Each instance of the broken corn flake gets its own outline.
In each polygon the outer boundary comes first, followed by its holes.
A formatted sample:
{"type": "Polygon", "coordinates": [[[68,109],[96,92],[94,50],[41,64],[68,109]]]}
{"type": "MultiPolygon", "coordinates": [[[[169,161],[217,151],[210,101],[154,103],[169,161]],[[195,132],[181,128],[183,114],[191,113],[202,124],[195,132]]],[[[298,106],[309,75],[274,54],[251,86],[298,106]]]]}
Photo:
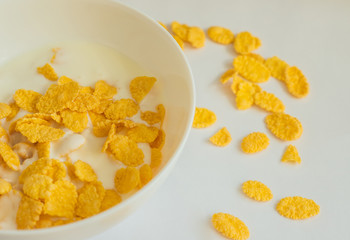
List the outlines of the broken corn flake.
{"type": "Polygon", "coordinates": [[[53,67],[48,63],[47,62],[44,66],[40,67],[37,68],[37,72],[40,74],[41,74],[47,79],[53,81],[57,81],[58,79],[58,77],[53,67]]]}
{"type": "Polygon", "coordinates": [[[101,203],[101,206],[100,210],[101,212],[106,210],[122,202],[122,199],[120,195],[113,189],[108,189],[105,191],[105,195],[101,203]]]}
{"type": "Polygon", "coordinates": [[[35,143],[39,142],[40,143],[49,142],[57,140],[64,136],[65,132],[63,130],[43,125],[40,125],[32,123],[25,123],[18,126],[16,126],[16,129],[26,137],[27,137],[30,142],[35,143]]]}
{"type": "Polygon", "coordinates": [[[320,210],[320,206],[316,204],[313,200],[305,198],[299,196],[296,196],[292,197],[287,197],[280,200],[276,207],[277,212],[284,217],[296,220],[300,220],[309,218],[319,214],[320,210]]]}
{"type": "Polygon", "coordinates": [[[275,56],[265,60],[265,65],[270,71],[272,76],[277,79],[283,82],[285,81],[286,77],[286,70],[289,66],[287,63],[276,56],[275,56]]]}
{"type": "Polygon", "coordinates": [[[29,90],[20,89],[16,91],[13,97],[17,105],[18,106],[26,111],[34,113],[37,112],[36,104],[37,104],[39,100],[42,96],[43,95],[34,91],[30,90],[29,90]]]}
{"type": "Polygon", "coordinates": [[[42,143],[37,143],[36,146],[37,151],[38,155],[38,158],[49,158],[50,156],[51,143],[49,142],[46,142],[42,143]]]}
{"type": "Polygon", "coordinates": [[[154,127],[149,127],[144,124],[137,124],[136,126],[128,130],[126,135],[132,140],[138,143],[151,143],[155,140],[158,135],[158,128],[154,127]]]}
{"type": "Polygon", "coordinates": [[[298,152],[296,147],[292,145],[288,145],[282,157],[281,161],[284,162],[296,163],[300,164],[301,163],[301,159],[298,152]]]}
{"type": "Polygon", "coordinates": [[[116,171],[115,178],[114,180],[117,191],[121,194],[125,194],[130,192],[136,188],[140,183],[140,175],[139,170],[133,167],[129,167],[125,168],[122,168],[116,171]]]}
{"type": "Polygon", "coordinates": [[[245,182],[242,184],[242,189],[245,194],[249,197],[257,201],[268,201],[272,199],[273,197],[273,195],[270,189],[264,184],[258,181],[254,181],[250,180],[245,182]]]}
{"type": "Polygon", "coordinates": [[[116,134],[116,125],[114,124],[112,124],[108,132],[108,135],[106,140],[102,148],[102,152],[107,152],[105,151],[109,150],[109,145],[114,139],[117,135],[116,134]]]}
{"type": "Polygon", "coordinates": [[[226,28],[218,26],[213,26],[209,28],[207,32],[210,39],[217,43],[226,45],[232,43],[234,39],[234,35],[232,31],[226,28]]]}
{"type": "Polygon", "coordinates": [[[282,113],[275,113],[267,116],[266,115],[265,121],[267,128],[278,138],[282,140],[289,141],[295,140],[299,138],[302,135],[303,129],[301,122],[296,118],[290,115],[282,113]]]}
{"type": "Polygon", "coordinates": [[[164,130],[160,129],[158,132],[158,135],[155,140],[151,143],[149,143],[150,147],[153,148],[157,148],[161,150],[163,147],[165,143],[166,134],[165,134],[164,130]]]}
{"type": "Polygon", "coordinates": [[[221,129],[209,139],[214,145],[222,147],[226,146],[230,143],[232,139],[230,134],[226,127],[224,127],[221,129]]]}
{"type": "Polygon", "coordinates": [[[78,160],[73,164],[74,168],[74,172],[76,177],[80,180],[84,182],[90,182],[97,181],[97,176],[95,172],[91,166],[87,163],[80,160],[78,160]]]}
{"type": "Polygon", "coordinates": [[[10,115],[12,110],[11,111],[11,107],[7,104],[3,103],[0,103],[0,119],[2,119],[9,116],[10,115]]]}
{"type": "Polygon", "coordinates": [[[8,167],[15,171],[18,171],[19,169],[20,163],[19,159],[17,155],[7,143],[0,141],[0,155],[8,167]]]}
{"type": "Polygon", "coordinates": [[[249,231],[248,227],[238,218],[232,215],[225,213],[217,213],[212,216],[212,223],[215,229],[227,238],[235,240],[244,240],[248,239],[250,234],[249,231]]]}
{"type": "Polygon", "coordinates": [[[62,119],[62,124],[69,129],[77,133],[80,133],[86,129],[88,124],[88,119],[87,112],[75,112],[68,109],[65,109],[60,112],[60,115],[62,119]]]}
{"type": "Polygon", "coordinates": [[[185,24],[181,24],[175,21],[171,23],[171,28],[174,34],[175,34],[181,39],[184,41],[187,41],[189,28],[190,27],[185,24]]]}
{"type": "Polygon", "coordinates": [[[236,75],[236,71],[232,68],[233,69],[228,69],[226,72],[221,75],[220,80],[221,83],[224,84],[227,82],[236,75]]]}
{"type": "Polygon", "coordinates": [[[98,214],[100,211],[101,205],[103,200],[105,196],[105,190],[103,187],[102,183],[98,181],[94,181],[96,182],[87,183],[80,189],[79,190],[79,195],[77,200],[77,204],[75,213],[77,216],[84,217],[89,217],[98,214]]]}
{"type": "Polygon", "coordinates": [[[96,82],[95,87],[93,94],[95,96],[100,99],[109,100],[107,99],[112,99],[117,93],[117,88],[111,85],[110,85],[103,80],[100,80],[96,82]]]}
{"type": "Polygon", "coordinates": [[[104,137],[108,136],[108,134],[112,126],[113,122],[112,120],[106,119],[105,121],[95,122],[97,123],[93,125],[93,134],[97,137],[104,137]]]}
{"type": "Polygon", "coordinates": [[[153,125],[161,122],[162,120],[160,115],[159,112],[145,111],[146,112],[141,112],[140,117],[143,121],[147,122],[149,125],[153,125]]]}
{"type": "Polygon", "coordinates": [[[22,198],[19,204],[16,217],[17,228],[20,229],[31,229],[35,226],[37,221],[38,221],[41,214],[42,213],[44,204],[41,201],[37,200],[31,198],[26,196],[22,196],[22,198]]]}
{"type": "Polygon", "coordinates": [[[152,179],[153,175],[152,170],[150,166],[151,165],[145,164],[141,166],[139,170],[140,180],[140,187],[143,187],[145,185],[152,179]]]}
{"type": "Polygon", "coordinates": [[[115,158],[116,159],[120,161],[127,166],[135,167],[140,165],[143,163],[144,155],[143,151],[138,147],[137,143],[128,137],[123,135],[116,135],[109,144],[109,148],[111,152],[115,158]]]}
{"type": "Polygon", "coordinates": [[[49,194],[50,187],[53,182],[52,178],[49,177],[49,176],[37,174],[33,174],[25,179],[23,186],[23,191],[25,194],[33,199],[38,200],[45,200],[48,196],[48,192],[49,194]]]}
{"type": "Polygon", "coordinates": [[[286,77],[285,82],[287,86],[288,91],[295,97],[300,98],[306,97],[308,95],[309,91],[309,83],[308,83],[306,78],[301,71],[301,70],[294,66],[292,67],[287,67],[286,72],[286,77]]]}
{"type": "Polygon", "coordinates": [[[192,126],[194,128],[205,128],[210,126],[216,122],[216,116],[214,112],[205,108],[200,108],[196,107],[195,112],[194,118],[192,126]]]}
{"type": "Polygon", "coordinates": [[[8,182],[5,180],[1,178],[0,179],[0,196],[9,192],[12,190],[12,185],[8,182]]]}
{"type": "Polygon", "coordinates": [[[190,27],[188,31],[187,40],[191,45],[192,47],[196,48],[200,48],[204,47],[205,43],[205,34],[204,32],[201,28],[197,27],[190,27]]]}
{"type": "Polygon", "coordinates": [[[241,55],[237,57],[236,57],[233,62],[234,69],[242,76],[246,79],[255,83],[260,83],[265,82],[269,79],[270,75],[270,72],[266,66],[262,63],[258,61],[253,57],[249,56],[241,55]]]}
{"type": "Polygon", "coordinates": [[[98,107],[99,103],[99,99],[90,93],[83,92],[79,91],[78,95],[75,97],[73,101],[67,103],[67,106],[70,110],[75,111],[81,113],[85,113],[83,112],[89,111],[98,107]]]}
{"type": "Polygon", "coordinates": [[[17,102],[14,102],[10,104],[9,105],[11,109],[11,110],[10,114],[6,117],[6,121],[11,121],[17,114],[20,110],[20,107],[15,103],[17,102]]]}
{"type": "Polygon", "coordinates": [[[60,49],[61,48],[52,48],[53,55],[50,60],[50,63],[54,63],[56,59],[57,53],[60,49]]]}
{"type": "Polygon", "coordinates": [[[237,53],[244,54],[249,53],[257,49],[261,46],[261,42],[260,39],[252,35],[251,33],[247,32],[241,32],[237,34],[234,40],[234,48],[237,53]]]}
{"type": "Polygon", "coordinates": [[[51,216],[62,217],[72,218],[74,215],[75,208],[77,201],[77,193],[75,185],[69,181],[61,179],[50,185],[50,188],[45,202],[44,209],[44,213],[51,216]]]}
{"type": "Polygon", "coordinates": [[[276,113],[280,113],[285,111],[285,107],[282,101],[273,94],[265,91],[261,91],[263,92],[256,93],[254,96],[254,103],[261,108],[270,112],[276,113]]]}
{"type": "Polygon", "coordinates": [[[241,110],[245,110],[250,108],[254,103],[254,96],[255,90],[252,83],[246,82],[239,83],[238,88],[238,89],[235,100],[237,109],[241,110]]]}
{"type": "Polygon", "coordinates": [[[95,108],[93,108],[90,112],[98,113],[99,114],[103,114],[109,105],[109,104],[113,102],[112,100],[106,99],[101,99],[100,98],[99,103],[95,108]]]}
{"type": "Polygon", "coordinates": [[[35,228],[37,229],[48,228],[53,226],[54,222],[51,216],[50,216],[43,214],[41,215],[40,215],[39,219],[36,223],[35,228]]]}
{"type": "Polygon", "coordinates": [[[246,153],[254,153],[259,152],[267,148],[269,144],[269,139],[266,134],[259,132],[255,132],[251,133],[245,137],[243,139],[241,143],[241,149],[246,153]]]}
{"type": "Polygon", "coordinates": [[[172,35],[175,40],[181,48],[183,51],[184,49],[184,42],[180,37],[176,35],[172,35]]]}
{"type": "Polygon", "coordinates": [[[104,112],[105,116],[109,119],[114,120],[124,119],[125,118],[134,116],[138,111],[139,109],[139,105],[132,100],[130,99],[120,99],[110,103],[104,112]]]}
{"type": "Polygon", "coordinates": [[[152,169],[157,168],[161,165],[162,161],[162,153],[160,149],[158,148],[151,148],[151,161],[150,166],[152,169]]]}
{"type": "Polygon", "coordinates": [[[131,95],[136,102],[139,103],[144,99],[144,98],[150,91],[157,80],[153,77],[144,76],[140,76],[133,79],[130,83],[129,88],[131,95]]]}

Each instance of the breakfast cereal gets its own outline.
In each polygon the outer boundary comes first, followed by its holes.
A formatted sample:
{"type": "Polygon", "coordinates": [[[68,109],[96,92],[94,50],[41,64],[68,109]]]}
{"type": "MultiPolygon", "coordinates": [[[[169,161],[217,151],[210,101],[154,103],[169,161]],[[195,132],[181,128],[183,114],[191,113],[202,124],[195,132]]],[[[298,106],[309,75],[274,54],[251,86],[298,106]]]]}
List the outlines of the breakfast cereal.
{"type": "Polygon", "coordinates": [[[299,196],[295,196],[293,197],[287,197],[280,200],[275,209],[279,212],[278,213],[287,218],[298,220],[306,219],[316,215],[320,213],[320,207],[311,199],[304,198],[299,196]]]}
{"type": "Polygon", "coordinates": [[[254,96],[254,104],[265,110],[270,111],[268,112],[279,113],[284,112],[285,108],[285,107],[282,101],[273,94],[265,91],[261,91],[263,92],[256,93],[254,96]]]}
{"type": "Polygon", "coordinates": [[[210,39],[217,43],[224,44],[224,45],[232,43],[234,38],[234,35],[231,30],[228,29],[223,27],[215,26],[213,26],[208,29],[208,35],[210,39]]]}
{"type": "Polygon", "coordinates": [[[53,81],[57,81],[58,79],[58,77],[53,67],[48,63],[47,62],[44,66],[40,67],[37,68],[37,72],[40,74],[41,74],[47,79],[53,81]]]}
{"type": "Polygon", "coordinates": [[[253,36],[251,33],[247,32],[241,32],[237,34],[234,40],[234,48],[236,52],[242,54],[249,53],[257,49],[261,46],[261,42],[259,38],[253,36]]]}
{"type": "Polygon", "coordinates": [[[295,146],[290,144],[291,145],[288,145],[282,157],[281,161],[284,162],[296,163],[300,164],[301,163],[301,159],[298,152],[296,147],[295,146]]]}
{"type": "Polygon", "coordinates": [[[205,128],[210,126],[216,122],[216,116],[214,112],[205,108],[200,108],[196,107],[195,112],[194,118],[193,122],[192,127],[197,128],[205,128]]]}
{"type": "Polygon", "coordinates": [[[246,82],[242,82],[238,84],[238,91],[237,91],[235,100],[237,109],[241,110],[245,110],[251,107],[254,103],[254,96],[255,90],[252,84],[253,83],[246,82]]]}
{"type": "Polygon", "coordinates": [[[221,147],[226,146],[230,143],[232,139],[230,134],[226,127],[224,127],[221,129],[216,133],[209,139],[214,145],[219,146],[221,147]]]}
{"type": "Polygon", "coordinates": [[[268,80],[270,76],[270,72],[266,66],[262,63],[258,61],[253,57],[249,56],[241,55],[237,57],[236,57],[233,62],[234,69],[242,76],[248,80],[249,80],[255,83],[260,83],[268,81],[268,80]]]}
{"type": "Polygon", "coordinates": [[[257,201],[268,201],[272,199],[273,195],[270,189],[264,184],[258,181],[254,181],[250,180],[243,183],[242,188],[243,192],[249,197],[257,201]]]}
{"type": "Polygon", "coordinates": [[[272,76],[281,81],[284,82],[286,78],[286,70],[289,66],[287,63],[276,56],[266,59],[265,64],[265,65],[270,71],[272,76]]]}
{"type": "Polygon", "coordinates": [[[254,153],[259,152],[267,148],[269,144],[269,139],[266,134],[259,132],[255,132],[251,133],[245,137],[243,139],[241,143],[241,149],[246,153],[254,153]]]}
{"type": "Polygon", "coordinates": [[[302,98],[308,95],[309,91],[309,85],[306,78],[301,71],[301,70],[294,66],[292,67],[288,67],[286,70],[286,75],[285,82],[287,86],[288,91],[294,96],[298,98],[302,98]]]}
{"type": "Polygon", "coordinates": [[[29,112],[35,113],[37,110],[36,105],[41,97],[42,97],[42,94],[39,93],[31,90],[29,90],[20,89],[16,91],[13,97],[17,106],[29,112]]]}
{"type": "Polygon", "coordinates": [[[249,238],[250,233],[248,228],[243,221],[242,221],[238,218],[230,214],[226,213],[217,213],[212,215],[212,223],[215,229],[226,237],[230,239],[237,240],[245,240],[249,238]]]}
{"type": "Polygon", "coordinates": [[[301,122],[296,118],[284,113],[274,113],[267,116],[266,115],[265,122],[266,124],[268,129],[277,137],[282,140],[289,141],[298,139],[302,135],[303,129],[301,122]]]}

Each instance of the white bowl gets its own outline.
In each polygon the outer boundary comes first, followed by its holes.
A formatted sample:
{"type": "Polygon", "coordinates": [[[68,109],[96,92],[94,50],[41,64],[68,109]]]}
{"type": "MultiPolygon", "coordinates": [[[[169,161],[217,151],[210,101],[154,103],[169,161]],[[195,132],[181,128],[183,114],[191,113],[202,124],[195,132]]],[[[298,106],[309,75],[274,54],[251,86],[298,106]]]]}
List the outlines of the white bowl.
{"type": "Polygon", "coordinates": [[[163,103],[167,110],[166,121],[164,127],[167,137],[163,151],[163,159],[165,163],[161,170],[151,182],[132,196],[113,208],[90,218],[62,226],[39,230],[0,230],[0,239],[10,240],[15,239],[37,240],[44,239],[81,239],[98,233],[116,224],[127,216],[151,195],[171,171],[184,145],[192,124],[195,103],[194,83],[189,65],[182,51],[172,37],[154,20],[137,11],[116,2],[105,0],[0,0],[0,27],[1,31],[0,46],[0,65],[12,58],[30,50],[53,43],[62,41],[79,40],[95,42],[114,48],[157,76],[163,93],[165,97],[163,103]]]}

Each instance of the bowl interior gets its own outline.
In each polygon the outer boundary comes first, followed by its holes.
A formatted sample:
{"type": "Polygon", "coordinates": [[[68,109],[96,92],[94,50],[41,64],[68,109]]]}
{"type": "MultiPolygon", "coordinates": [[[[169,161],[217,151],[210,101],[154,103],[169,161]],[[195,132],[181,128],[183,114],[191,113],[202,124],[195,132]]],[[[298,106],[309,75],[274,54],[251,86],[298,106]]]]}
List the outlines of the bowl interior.
{"type": "MultiPolygon", "coordinates": [[[[9,239],[19,239],[25,235],[30,239],[38,239],[46,237],[53,232],[65,232],[84,227],[85,234],[72,235],[75,239],[86,236],[88,232],[95,233],[124,218],[143,199],[143,195],[148,195],[169,172],[177,156],[182,148],[192,123],[194,108],[194,89],[192,77],[187,61],[177,44],[167,32],[153,20],[142,14],[119,3],[107,0],[56,0],[52,1],[42,0],[0,0],[0,27],[2,34],[0,41],[0,65],[20,54],[45,45],[70,41],[90,41],[112,47],[128,57],[157,77],[163,103],[167,110],[164,128],[166,135],[166,142],[163,149],[163,156],[164,166],[157,176],[143,189],[127,200],[114,208],[87,220],[52,229],[29,231],[0,231],[0,238],[5,235],[9,239]]],[[[0,87],[7,87],[11,82],[0,82],[0,87]]],[[[57,238],[62,236],[57,234],[57,238]]]]}

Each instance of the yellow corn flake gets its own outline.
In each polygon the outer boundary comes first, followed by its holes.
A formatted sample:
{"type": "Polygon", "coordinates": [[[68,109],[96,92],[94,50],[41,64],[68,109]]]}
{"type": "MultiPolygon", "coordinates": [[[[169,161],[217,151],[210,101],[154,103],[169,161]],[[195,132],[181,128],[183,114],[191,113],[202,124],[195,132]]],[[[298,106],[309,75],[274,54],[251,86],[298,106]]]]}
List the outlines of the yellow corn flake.
{"type": "Polygon", "coordinates": [[[58,85],[63,85],[67,83],[74,82],[72,79],[66,76],[61,76],[58,80],[58,85]]]}
{"type": "Polygon", "coordinates": [[[94,91],[94,89],[92,87],[88,86],[84,87],[82,87],[79,89],[79,93],[86,94],[88,94],[93,95],[94,91]]]}
{"type": "Polygon", "coordinates": [[[162,161],[162,153],[160,149],[158,148],[151,148],[151,161],[150,166],[152,169],[157,168],[161,165],[162,161]]]}
{"type": "Polygon", "coordinates": [[[157,22],[164,28],[164,29],[168,31],[167,26],[163,23],[160,21],[157,22]]]}
{"type": "Polygon", "coordinates": [[[151,148],[155,148],[162,149],[165,143],[165,138],[166,136],[164,130],[160,129],[158,132],[158,136],[156,138],[153,142],[149,144],[151,148]]]}
{"type": "Polygon", "coordinates": [[[45,203],[44,208],[44,213],[51,216],[62,217],[72,218],[74,216],[75,208],[77,201],[77,193],[75,185],[70,182],[66,180],[59,180],[53,184],[51,184],[48,193],[45,203]]]}
{"type": "Polygon", "coordinates": [[[250,234],[249,231],[248,227],[238,218],[226,213],[217,213],[212,216],[212,223],[215,229],[227,238],[235,240],[244,240],[248,239],[250,234]]]}
{"type": "Polygon", "coordinates": [[[147,122],[149,125],[153,125],[157,123],[160,123],[161,121],[161,117],[159,113],[158,112],[146,111],[145,112],[141,112],[140,117],[143,121],[147,122]]]}
{"type": "Polygon", "coordinates": [[[184,49],[184,42],[180,37],[176,35],[172,35],[175,40],[181,48],[183,51],[184,49]]]}
{"type": "MultiPolygon", "coordinates": [[[[245,80],[239,76],[237,75],[239,74],[235,74],[233,77],[233,81],[231,85],[231,89],[234,94],[238,94],[237,93],[239,90],[239,84],[243,83],[247,83],[248,81],[245,80]]],[[[251,82],[253,89],[254,87],[254,93],[257,93],[262,91],[261,87],[259,85],[252,83],[251,82]]]]}
{"type": "Polygon", "coordinates": [[[159,104],[158,106],[157,104],[157,111],[160,117],[161,121],[160,124],[162,128],[164,122],[166,111],[166,110],[163,104],[159,104]]]}
{"type": "Polygon", "coordinates": [[[53,226],[54,222],[51,216],[46,215],[42,214],[39,219],[36,223],[35,228],[37,229],[48,228],[53,226]]]}
{"type": "Polygon", "coordinates": [[[257,201],[268,201],[272,199],[273,197],[273,195],[270,189],[264,184],[258,181],[254,181],[250,180],[243,183],[242,188],[243,192],[249,197],[257,201]]]}
{"type": "Polygon", "coordinates": [[[246,153],[254,153],[259,152],[267,148],[269,144],[269,139],[266,134],[259,132],[254,132],[250,134],[243,138],[241,145],[242,150],[246,153]]]}
{"type": "Polygon", "coordinates": [[[9,105],[11,109],[11,111],[9,115],[7,116],[6,121],[10,121],[16,116],[20,109],[20,107],[15,103],[17,102],[14,102],[10,104],[9,105]]]}
{"type": "Polygon", "coordinates": [[[219,146],[221,147],[226,146],[230,143],[232,139],[230,134],[226,127],[225,127],[221,129],[209,139],[214,145],[219,146]]]}
{"type": "Polygon", "coordinates": [[[235,39],[234,42],[234,47],[236,52],[239,53],[244,54],[249,53],[257,49],[261,46],[261,42],[259,38],[253,36],[251,33],[247,32],[242,32],[238,34],[237,34],[235,39]]]}
{"type": "Polygon", "coordinates": [[[0,195],[2,195],[8,193],[12,190],[12,187],[10,183],[5,180],[1,178],[0,179],[0,195]]]}
{"type": "Polygon", "coordinates": [[[116,188],[119,193],[122,194],[128,193],[133,190],[139,185],[140,181],[140,177],[139,170],[133,167],[129,167],[125,168],[122,168],[118,170],[117,170],[114,181],[115,185],[116,188]]]}
{"type": "Polygon", "coordinates": [[[208,35],[210,39],[217,43],[226,45],[232,43],[234,39],[234,35],[232,31],[226,28],[217,26],[213,26],[208,29],[208,35]]]}
{"type": "Polygon", "coordinates": [[[285,81],[289,92],[294,96],[298,98],[302,98],[308,95],[309,91],[309,83],[308,83],[306,78],[303,74],[297,67],[293,66],[294,67],[288,67],[286,70],[286,77],[285,81]]]}
{"type": "Polygon", "coordinates": [[[57,123],[61,124],[62,122],[62,118],[59,114],[55,113],[54,113],[50,115],[52,119],[53,120],[57,123]]]}
{"type": "Polygon", "coordinates": [[[30,123],[25,123],[16,127],[16,131],[17,129],[23,135],[27,137],[30,142],[35,143],[40,142],[38,143],[49,142],[54,141],[60,139],[65,133],[63,130],[43,125],[41,125],[30,123]]]}
{"type": "Polygon", "coordinates": [[[0,103],[0,119],[2,119],[9,116],[10,115],[12,111],[11,107],[7,104],[3,103],[0,103]]]}
{"type": "Polygon", "coordinates": [[[228,70],[223,74],[221,75],[220,80],[221,83],[224,84],[227,82],[236,75],[236,72],[233,68],[228,70]]]}
{"type": "Polygon", "coordinates": [[[256,93],[254,96],[254,103],[261,108],[270,112],[277,113],[281,113],[285,111],[285,107],[282,101],[273,94],[265,91],[261,91],[263,92],[256,93]]]}
{"type": "Polygon", "coordinates": [[[109,104],[104,113],[107,118],[113,120],[123,119],[127,117],[131,117],[135,115],[138,111],[140,106],[136,104],[133,100],[129,99],[120,99],[109,104]]]}
{"type": "Polygon", "coordinates": [[[39,100],[42,96],[43,95],[34,91],[30,90],[29,90],[20,89],[16,91],[13,97],[17,105],[21,108],[29,112],[33,112],[33,113],[37,112],[36,104],[37,104],[39,100]]]}
{"type": "Polygon", "coordinates": [[[288,197],[281,199],[279,203],[277,204],[276,209],[278,213],[287,218],[298,220],[306,219],[314,216],[320,213],[320,206],[316,204],[313,200],[305,198],[299,196],[295,196],[293,197],[288,197]]]}
{"type": "Polygon", "coordinates": [[[200,48],[204,47],[205,43],[205,34],[203,30],[201,28],[197,27],[190,27],[188,31],[187,40],[191,45],[192,47],[196,48],[200,48]]]}
{"type": "Polygon", "coordinates": [[[104,137],[108,136],[108,134],[112,126],[113,122],[111,120],[107,119],[106,121],[102,121],[98,122],[94,125],[93,126],[93,134],[97,137],[104,137]]]}
{"type": "Polygon", "coordinates": [[[265,122],[266,124],[268,129],[277,137],[282,140],[289,141],[298,139],[302,135],[303,129],[301,122],[298,119],[287,114],[281,113],[275,113],[267,116],[266,115],[265,122]]]}
{"type": "Polygon", "coordinates": [[[60,219],[53,221],[53,226],[59,226],[75,222],[80,220],[83,218],[77,217],[73,217],[75,218],[67,219],[60,219]]]}
{"type": "Polygon", "coordinates": [[[95,108],[91,110],[91,112],[101,114],[103,114],[107,108],[113,101],[108,99],[101,99],[100,98],[99,103],[95,108]]]}
{"type": "Polygon", "coordinates": [[[143,163],[144,155],[142,150],[138,147],[137,143],[126,136],[120,135],[116,135],[110,143],[109,142],[109,147],[112,153],[115,158],[123,163],[127,166],[135,167],[140,165],[143,163]]]}
{"type": "Polygon", "coordinates": [[[0,139],[6,142],[9,142],[9,137],[7,132],[0,124],[0,139]]]}
{"type": "Polygon", "coordinates": [[[205,108],[200,108],[196,107],[195,112],[194,118],[192,126],[194,128],[205,128],[210,126],[216,122],[216,116],[214,112],[205,108]]]}
{"type": "Polygon", "coordinates": [[[184,41],[187,41],[189,29],[189,28],[190,27],[185,24],[181,24],[175,21],[171,24],[172,31],[178,36],[178,37],[184,41]]]}
{"type": "Polygon", "coordinates": [[[39,111],[39,112],[44,113],[51,114],[59,111],[65,109],[68,103],[68,102],[72,102],[75,99],[79,92],[79,84],[73,81],[62,85],[57,85],[53,84],[49,87],[44,96],[42,96],[36,106],[39,111]]]}
{"type": "Polygon", "coordinates": [[[19,169],[20,163],[19,159],[17,155],[7,143],[0,141],[0,154],[3,160],[9,168],[10,168],[15,171],[18,171],[19,169]]]}
{"type": "Polygon", "coordinates": [[[82,113],[83,112],[89,111],[96,108],[99,104],[99,99],[90,93],[79,92],[75,99],[71,102],[69,102],[68,101],[67,106],[70,110],[82,113]]]}
{"type": "Polygon", "coordinates": [[[53,81],[55,81],[59,78],[58,77],[55,71],[51,65],[47,63],[42,67],[38,67],[37,70],[38,73],[43,75],[46,79],[53,81]]]}
{"type": "Polygon", "coordinates": [[[39,125],[50,126],[50,123],[46,120],[41,118],[31,117],[25,117],[18,119],[16,122],[16,130],[19,131],[20,126],[23,124],[34,124],[39,125]]]}
{"type": "Polygon", "coordinates": [[[255,59],[256,60],[261,63],[265,63],[265,59],[260,55],[255,53],[248,53],[246,54],[242,54],[242,55],[251,57],[255,59]]]}
{"type": "Polygon", "coordinates": [[[238,91],[235,98],[236,104],[237,109],[241,110],[245,110],[249,108],[253,105],[254,101],[254,96],[255,90],[252,84],[248,82],[243,82],[238,85],[238,91]]]}
{"type": "Polygon", "coordinates": [[[50,188],[51,185],[53,181],[50,177],[45,175],[33,174],[25,179],[23,186],[23,191],[25,194],[33,199],[40,200],[45,200],[48,196],[50,188]]]}
{"type": "Polygon", "coordinates": [[[97,181],[97,176],[95,172],[91,166],[87,163],[80,160],[79,160],[75,162],[73,166],[74,166],[74,172],[77,178],[82,181],[87,182],[97,181]]]}
{"type": "Polygon", "coordinates": [[[93,95],[100,99],[112,99],[117,93],[117,88],[108,84],[103,80],[99,80],[95,85],[95,89],[93,95]]]}
{"type": "Polygon", "coordinates": [[[141,166],[139,170],[140,182],[140,187],[143,187],[145,185],[152,179],[153,175],[152,170],[150,166],[151,165],[145,164],[141,166]]]}
{"type": "Polygon", "coordinates": [[[50,60],[50,63],[54,63],[57,55],[57,52],[61,49],[59,48],[54,48],[52,49],[53,55],[50,60]]]}
{"type": "Polygon", "coordinates": [[[112,124],[110,130],[109,130],[107,138],[102,148],[102,152],[106,152],[109,148],[109,144],[114,140],[117,135],[116,134],[116,125],[114,124],[112,124]]]}
{"type": "Polygon", "coordinates": [[[296,147],[292,145],[288,145],[288,146],[283,155],[281,161],[284,162],[298,163],[299,164],[301,163],[301,159],[298,152],[296,147]]]}
{"type": "Polygon", "coordinates": [[[105,191],[105,195],[102,201],[100,211],[104,211],[120,203],[122,200],[121,196],[114,190],[112,189],[108,189],[105,191]]]}
{"type": "Polygon", "coordinates": [[[154,141],[158,135],[158,128],[154,127],[149,127],[143,124],[139,124],[133,128],[129,129],[127,132],[127,136],[132,140],[138,143],[150,143],[154,141]]]}
{"type": "Polygon", "coordinates": [[[89,217],[99,213],[100,212],[101,204],[105,196],[105,190],[103,187],[101,182],[95,182],[91,183],[86,183],[80,190],[79,188],[79,193],[76,210],[76,215],[82,217],[89,217]]]}
{"type": "Polygon", "coordinates": [[[60,161],[55,159],[52,159],[52,174],[51,176],[54,181],[56,181],[62,179],[66,177],[67,171],[64,164],[60,161]]]}
{"type": "MultiPolygon", "coordinates": [[[[26,114],[23,118],[36,119],[40,119],[48,121],[52,119],[51,115],[50,114],[40,113],[34,113],[30,114],[26,114]]],[[[50,125],[48,124],[43,124],[46,125],[50,125]]],[[[32,120],[31,123],[33,123],[32,120]]]]}
{"type": "Polygon", "coordinates": [[[49,158],[50,156],[50,152],[51,144],[50,142],[46,142],[44,143],[37,143],[36,146],[37,152],[38,154],[38,158],[49,158]]]}
{"type": "Polygon", "coordinates": [[[284,82],[286,78],[286,70],[289,66],[287,63],[276,56],[266,59],[265,64],[265,65],[270,71],[272,76],[279,80],[284,82]]]}
{"type": "Polygon", "coordinates": [[[88,124],[88,119],[87,112],[75,112],[68,109],[65,109],[60,112],[60,116],[62,117],[62,124],[69,129],[77,133],[79,133],[86,129],[88,124]]]}
{"type": "Polygon", "coordinates": [[[270,72],[266,66],[262,63],[256,60],[254,57],[241,55],[241,56],[236,57],[233,62],[234,69],[242,76],[248,80],[249,80],[255,83],[260,83],[265,82],[269,79],[270,75],[270,72]]]}
{"type": "Polygon", "coordinates": [[[130,82],[129,89],[132,96],[135,100],[139,104],[150,91],[157,80],[153,77],[141,76],[135,78],[130,82]]]}
{"type": "Polygon", "coordinates": [[[38,221],[41,214],[43,210],[43,206],[44,204],[38,200],[31,199],[30,197],[24,196],[23,196],[19,204],[16,217],[17,228],[20,229],[31,229],[35,226],[37,221],[38,221]]]}

